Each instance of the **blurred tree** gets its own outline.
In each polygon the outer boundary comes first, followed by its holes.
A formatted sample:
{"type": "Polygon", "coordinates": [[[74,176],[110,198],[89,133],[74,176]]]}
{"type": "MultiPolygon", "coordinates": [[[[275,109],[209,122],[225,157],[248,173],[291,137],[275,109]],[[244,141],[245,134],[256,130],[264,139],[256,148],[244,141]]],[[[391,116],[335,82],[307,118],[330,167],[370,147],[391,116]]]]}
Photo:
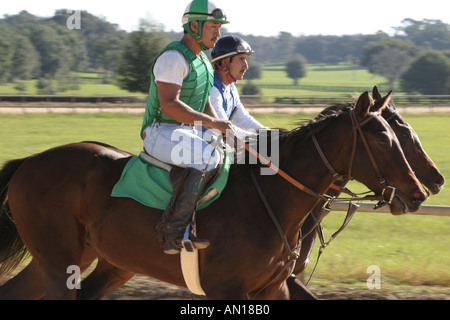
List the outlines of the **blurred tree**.
{"type": "Polygon", "coordinates": [[[0,83],[4,82],[8,80],[10,75],[12,56],[13,58],[12,34],[12,28],[4,25],[0,25],[0,83]]]}
{"type": "Polygon", "coordinates": [[[277,58],[281,61],[286,61],[291,57],[292,57],[294,53],[295,43],[294,38],[291,33],[285,32],[283,32],[283,31],[279,33],[278,38],[276,41],[277,46],[277,50],[276,51],[278,56],[277,58]]]}
{"type": "Polygon", "coordinates": [[[386,38],[376,42],[371,42],[363,47],[363,56],[361,64],[369,69],[369,72],[375,74],[385,77],[389,80],[389,84],[393,89],[395,83],[409,66],[412,60],[415,56],[418,50],[411,41],[392,38],[386,38]]]}
{"type": "Polygon", "coordinates": [[[402,26],[396,28],[399,37],[405,38],[413,42],[417,46],[429,49],[442,50],[450,50],[450,25],[439,20],[425,19],[421,21],[417,21],[409,18],[402,21],[402,26]]]}
{"type": "Polygon", "coordinates": [[[39,54],[41,67],[39,76],[45,76],[47,75],[52,77],[59,73],[69,72],[70,66],[70,59],[69,50],[65,49],[63,38],[59,35],[54,27],[47,25],[38,24],[33,26],[30,30],[30,39],[39,54]]]}
{"type": "Polygon", "coordinates": [[[436,95],[443,94],[450,94],[450,59],[445,56],[444,54],[437,51],[427,51],[422,54],[413,61],[409,69],[405,72],[401,78],[401,86],[404,91],[410,93],[418,92],[424,94],[436,95]]]}
{"type": "Polygon", "coordinates": [[[150,82],[150,69],[154,60],[160,51],[167,45],[169,41],[164,35],[158,27],[147,21],[141,21],[138,31],[130,32],[128,41],[124,46],[118,63],[117,74],[117,81],[120,88],[134,92],[148,93],[150,82]]]}
{"type": "Polygon", "coordinates": [[[35,85],[37,90],[37,93],[40,94],[55,94],[57,91],[55,87],[54,86],[52,79],[51,79],[48,74],[47,76],[39,78],[35,85]]]}
{"type": "Polygon", "coordinates": [[[11,69],[8,81],[14,81],[15,79],[26,80],[30,79],[36,76],[39,72],[39,66],[40,66],[38,53],[35,49],[31,42],[24,36],[20,34],[15,34],[13,41],[13,55],[11,61],[11,69]]]}
{"type": "Polygon", "coordinates": [[[245,74],[245,78],[244,79],[248,80],[248,84],[249,83],[254,79],[259,79],[261,78],[262,68],[261,64],[255,61],[255,59],[250,56],[249,55],[248,62],[249,67],[245,74]]]}
{"type": "Polygon", "coordinates": [[[121,47],[127,36],[126,32],[119,29],[118,25],[107,21],[102,17],[95,16],[84,10],[80,12],[80,30],[68,30],[66,26],[67,19],[70,15],[65,8],[56,11],[54,17],[50,18],[56,24],[65,28],[66,32],[69,32],[72,37],[79,37],[78,41],[85,42],[81,45],[83,51],[83,57],[87,55],[87,67],[96,70],[111,70],[118,60],[121,47]]]}
{"type": "Polygon", "coordinates": [[[260,90],[258,86],[254,84],[250,83],[246,83],[242,88],[242,94],[245,95],[258,95],[260,94],[260,90]]]}
{"type": "Polygon", "coordinates": [[[294,80],[294,85],[297,86],[298,84],[298,80],[306,75],[306,60],[303,56],[299,54],[295,54],[289,61],[287,61],[285,70],[287,73],[288,77],[294,80]]]}

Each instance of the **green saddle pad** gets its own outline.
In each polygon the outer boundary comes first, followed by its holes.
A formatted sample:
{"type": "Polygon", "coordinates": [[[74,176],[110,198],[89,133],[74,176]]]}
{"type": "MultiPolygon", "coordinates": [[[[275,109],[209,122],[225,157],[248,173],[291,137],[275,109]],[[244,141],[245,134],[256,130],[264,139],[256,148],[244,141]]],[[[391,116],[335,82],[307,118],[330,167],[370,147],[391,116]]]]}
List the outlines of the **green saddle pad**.
{"type": "MultiPolygon", "coordinates": [[[[122,172],[120,179],[115,185],[110,196],[117,197],[126,197],[131,198],[146,206],[163,210],[166,208],[170,200],[173,189],[169,179],[169,172],[145,161],[138,156],[134,156],[127,163],[122,172]]],[[[234,150],[230,149],[226,149],[223,164],[221,170],[215,180],[203,194],[198,202],[197,209],[199,210],[204,208],[210,204],[218,198],[225,187],[228,180],[229,171],[234,150]]]]}

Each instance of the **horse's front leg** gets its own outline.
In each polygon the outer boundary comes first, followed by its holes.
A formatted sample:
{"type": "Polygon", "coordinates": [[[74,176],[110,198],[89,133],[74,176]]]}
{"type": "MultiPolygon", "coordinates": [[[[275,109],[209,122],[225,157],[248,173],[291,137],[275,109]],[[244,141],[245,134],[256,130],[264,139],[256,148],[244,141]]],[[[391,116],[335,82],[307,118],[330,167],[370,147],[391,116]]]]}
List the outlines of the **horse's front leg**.
{"type": "Polygon", "coordinates": [[[249,299],[256,300],[288,300],[290,299],[290,295],[288,287],[286,281],[282,281],[281,283],[275,283],[268,286],[263,290],[260,292],[255,294],[255,293],[250,294],[249,299]]]}
{"type": "Polygon", "coordinates": [[[289,289],[290,295],[290,299],[293,300],[318,300],[318,298],[299,280],[294,276],[296,275],[291,275],[286,281],[289,289]]]}
{"type": "Polygon", "coordinates": [[[215,282],[207,281],[208,285],[202,285],[204,291],[208,300],[246,300],[247,298],[241,286],[239,281],[235,280],[231,280],[229,281],[213,281],[215,282]]]}

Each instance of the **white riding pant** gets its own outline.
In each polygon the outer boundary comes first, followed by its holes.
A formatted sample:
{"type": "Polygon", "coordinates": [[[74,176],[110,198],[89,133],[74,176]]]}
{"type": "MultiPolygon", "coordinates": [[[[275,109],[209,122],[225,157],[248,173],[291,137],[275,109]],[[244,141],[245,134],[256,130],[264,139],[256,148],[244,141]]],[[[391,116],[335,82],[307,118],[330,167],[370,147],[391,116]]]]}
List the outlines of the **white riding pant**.
{"type": "Polygon", "coordinates": [[[215,148],[217,139],[221,139],[221,135],[210,130],[203,132],[201,126],[191,126],[182,124],[160,123],[154,123],[145,129],[144,148],[147,153],[153,157],[163,162],[186,168],[193,168],[200,171],[210,171],[218,167],[222,158],[219,153],[215,148]]]}

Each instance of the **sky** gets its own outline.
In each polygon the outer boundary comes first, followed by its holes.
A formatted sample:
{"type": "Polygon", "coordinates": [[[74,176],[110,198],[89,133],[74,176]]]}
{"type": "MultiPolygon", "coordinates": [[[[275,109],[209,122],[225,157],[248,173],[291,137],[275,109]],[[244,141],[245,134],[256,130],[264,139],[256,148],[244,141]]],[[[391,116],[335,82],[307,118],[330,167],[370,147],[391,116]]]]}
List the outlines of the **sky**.
{"type": "MultiPolygon", "coordinates": [[[[424,1],[410,0],[303,0],[212,0],[216,5],[225,11],[230,22],[226,27],[229,33],[236,32],[265,36],[275,36],[282,32],[288,32],[295,36],[306,35],[337,35],[372,34],[381,31],[391,34],[395,33],[393,27],[398,27],[402,25],[402,19],[409,18],[416,20],[430,19],[437,20],[450,24],[450,18],[448,0],[428,0],[424,1]]],[[[2,0],[0,7],[0,18],[5,14],[13,15],[25,10],[34,15],[45,17],[51,17],[57,9],[85,10],[92,14],[103,17],[109,22],[118,24],[120,28],[129,32],[137,29],[140,19],[147,19],[164,26],[165,31],[181,31],[181,17],[190,0],[136,0],[114,1],[74,0],[70,1],[60,0],[2,0]]],[[[81,15],[81,28],[83,27],[81,15]]]]}

